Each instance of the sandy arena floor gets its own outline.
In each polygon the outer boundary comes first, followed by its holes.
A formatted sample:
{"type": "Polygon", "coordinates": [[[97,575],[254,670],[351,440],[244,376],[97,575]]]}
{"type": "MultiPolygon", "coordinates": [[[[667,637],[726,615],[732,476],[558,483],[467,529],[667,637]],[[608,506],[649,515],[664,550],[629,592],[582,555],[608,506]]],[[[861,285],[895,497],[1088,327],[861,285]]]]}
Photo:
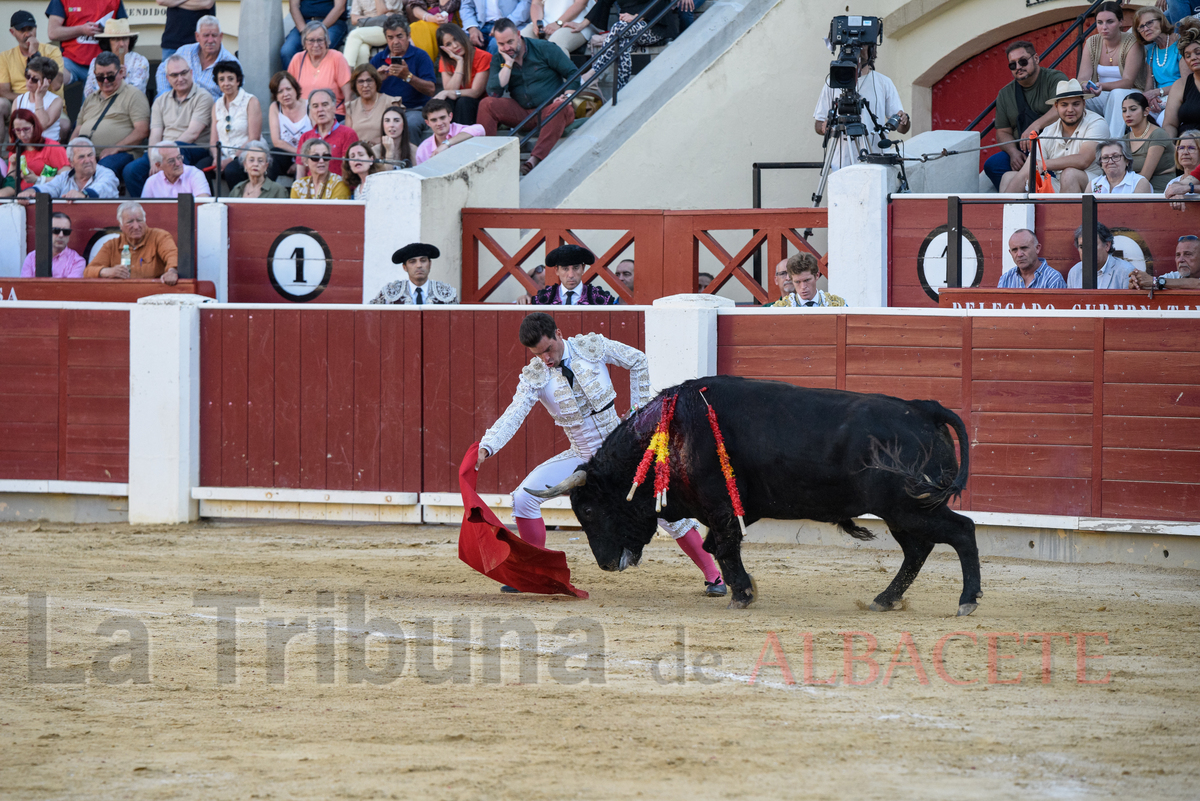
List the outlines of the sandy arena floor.
{"type": "MultiPolygon", "coordinates": [[[[576,585],[591,591],[591,600],[498,594],[497,585],[457,561],[456,528],[202,523],[186,527],[70,526],[0,524],[0,796],[7,798],[371,798],[436,799],[683,798],[1194,798],[1200,786],[1200,698],[1195,685],[1200,656],[1200,572],[1180,570],[985,560],[983,603],[970,619],[953,618],[960,586],[959,563],[939,548],[907,596],[908,610],[880,615],[861,608],[893,577],[900,554],[777,545],[746,546],[761,598],[749,611],[727,611],[724,600],[701,597],[701,575],[669,540],[655,540],[640,567],[622,574],[602,574],[577,532],[551,531],[549,546],[567,550],[576,585]],[[219,611],[204,594],[259,596],[257,607],[237,610],[236,676],[220,641],[219,611]],[[356,667],[365,630],[389,629],[388,621],[363,621],[355,595],[365,596],[365,617],[392,619],[408,636],[406,649],[393,636],[389,676],[387,637],[368,638],[366,668],[356,667]],[[853,662],[855,686],[814,684],[844,670],[848,631],[853,657],[865,655],[874,636],[877,677],[866,659],[853,662]],[[774,631],[794,684],[777,664],[754,667],[774,631]],[[1043,683],[1042,642],[1025,634],[1050,631],[1070,635],[1052,639],[1049,683],[1043,683]],[[498,619],[526,627],[524,647],[512,633],[494,643],[498,619]],[[1086,639],[1085,681],[1078,681],[1080,632],[1108,633],[1086,639]],[[522,653],[537,681],[519,683],[522,653]],[[676,681],[680,653],[689,667],[685,681],[676,681]],[[358,682],[368,669],[379,683],[358,682]]],[[[763,662],[781,661],[769,647],[763,662]]]]}

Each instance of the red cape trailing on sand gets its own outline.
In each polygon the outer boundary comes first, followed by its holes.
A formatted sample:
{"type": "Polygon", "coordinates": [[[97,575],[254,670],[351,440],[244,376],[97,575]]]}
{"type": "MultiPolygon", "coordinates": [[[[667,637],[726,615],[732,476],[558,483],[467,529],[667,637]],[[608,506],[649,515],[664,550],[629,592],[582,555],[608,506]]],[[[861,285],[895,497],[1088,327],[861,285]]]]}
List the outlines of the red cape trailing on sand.
{"type": "Polygon", "coordinates": [[[543,549],[527,543],[510,531],[476,493],[477,473],[475,469],[479,443],[475,443],[468,449],[460,466],[459,480],[465,514],[460,530],[459,559],[487,577],[527,593],[572,595],[584,599],[589,597],[587,592],[576,588],[570,582],[570,572],[563,552],[543,549]]]}

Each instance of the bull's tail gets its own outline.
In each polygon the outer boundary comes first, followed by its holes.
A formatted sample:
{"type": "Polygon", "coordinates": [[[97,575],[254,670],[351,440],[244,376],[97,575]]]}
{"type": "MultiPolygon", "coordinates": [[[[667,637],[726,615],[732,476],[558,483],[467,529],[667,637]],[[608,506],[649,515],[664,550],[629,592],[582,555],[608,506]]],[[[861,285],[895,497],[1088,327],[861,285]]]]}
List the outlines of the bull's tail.
{"type": "Polygon", "coordinates": [[[911,401],[931,416],[936,426],[946,425],[953,429],[958,438],[960,452],[959,471],[952,477],[945,470],[931,476],[928,469],[933,453],[932,448],[928,449],[921,460],[910,464],[906,464],[901,460],[899,445],[889,446],[872,438],[871,467],[904,476],[906,493],[931,508],[936,508],[960,496],[966,485],[969,473],[969,442],[966,429],[959,416],[935,401],[911,401]]]}
{"type": "Polygon", "coordinates": [[[846,519],[837,522],[837,527],[854,538],[860,540],[873,540],[876,536],[872,531],[856,524],[851,519],[846,519]]]}

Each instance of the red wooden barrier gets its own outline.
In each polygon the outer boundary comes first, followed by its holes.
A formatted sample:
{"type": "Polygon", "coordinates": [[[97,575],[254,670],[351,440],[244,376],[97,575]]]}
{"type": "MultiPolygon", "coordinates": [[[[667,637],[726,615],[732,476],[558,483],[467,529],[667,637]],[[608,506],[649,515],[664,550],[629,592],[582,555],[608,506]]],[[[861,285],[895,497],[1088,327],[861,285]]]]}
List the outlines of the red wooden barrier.
{"type": "Polygon", "coordinates": [[[128,480],[129,314],[127,310],[53,309],[0,309],[0,473],[0,478],[116,482],[128,480]]]}
{"type": "Polygon", "coordinates": [[[124,280],[100,279],[6,278],[0,278],[0,298],[5,300],[132,303],[143,297],[160,294],[197,294],[215,298],[215,288],[212,282],[181,279],[173,286],[164,285],[161,280],[128,279],[124,280]]]}
{"type": "MultiPolygon", "coordinates": [[[[72,219],[72,232],[68,246],[80,254],[87,262],[98,252],[99,240],[106,234],[119,234],[119,225],[116,214],[122,200],[99,200],[79,201],[55,200],[53,206],[54,211],[66,213],[72,219]]],[[[158,200],[139,201],[146,214],[146,222],[149,227],[164,229],[178,242],[178,207],[176,201],[158,200]]],[[[33,206],[28,206],[26,216],[26,252],[35,251],[35,217],[33,206]]]]}
{"type": "Polygon", "coordinates": [[[1041,290],[999,289],[980,287],[972,289],[943,289],[939,296],[939,305],[944,308],[975,309],[1019,309],[1138,310],[1174,310],[1179,311],[1200,310],[1200,290],[1168,290],[1155,292],[1152,297],[1147,291],[1109,290],[1041,290]]]}
{"type": "Polygon", "coordinates": [[[1200,453],[1200,320],[882,316],[866,315],[763,315],[720,315],[718,325],[718,370],[723,373],[777,379],[804,386],[829,387],[937,400],[961,415],[971,438],[972,477],[961,508],[978,511],[1175,520],[1200,520],[1200,496],[1194,480],[1200,453]]]}

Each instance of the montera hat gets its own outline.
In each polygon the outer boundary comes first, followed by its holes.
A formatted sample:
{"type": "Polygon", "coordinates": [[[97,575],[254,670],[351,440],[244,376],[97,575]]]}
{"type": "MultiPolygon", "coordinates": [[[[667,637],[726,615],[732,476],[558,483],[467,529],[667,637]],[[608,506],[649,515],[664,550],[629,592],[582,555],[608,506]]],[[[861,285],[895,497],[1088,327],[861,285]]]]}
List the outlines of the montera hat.
{"type": "Polygon", "coordinates": [[[1065,81],[1058,81],[1056,88],[1056,94],[1047,101],[1047,105],[1053,106],[1057,100],[1075,97],[1091,97],[1090,93],[1082,87],[1077,79],[1070,79],[1065,81]]]}
{"type": "Polygon", "coordinates": [[[428,244],[418,242],[411,243],[394,252],[392,259],[393,264],[403,264],[413,258],[424,256],[432,260],[440,257],[440,250],[435,246],[428,244]]]}
{"type": "Polygon", "coordinates": [[[573,244],[565,244],[549,252],[546,256],[545,263],[547,267],[556,267],[583,264],[590,265],[595,262],[595,255],[586,248],[573,244]]]}

